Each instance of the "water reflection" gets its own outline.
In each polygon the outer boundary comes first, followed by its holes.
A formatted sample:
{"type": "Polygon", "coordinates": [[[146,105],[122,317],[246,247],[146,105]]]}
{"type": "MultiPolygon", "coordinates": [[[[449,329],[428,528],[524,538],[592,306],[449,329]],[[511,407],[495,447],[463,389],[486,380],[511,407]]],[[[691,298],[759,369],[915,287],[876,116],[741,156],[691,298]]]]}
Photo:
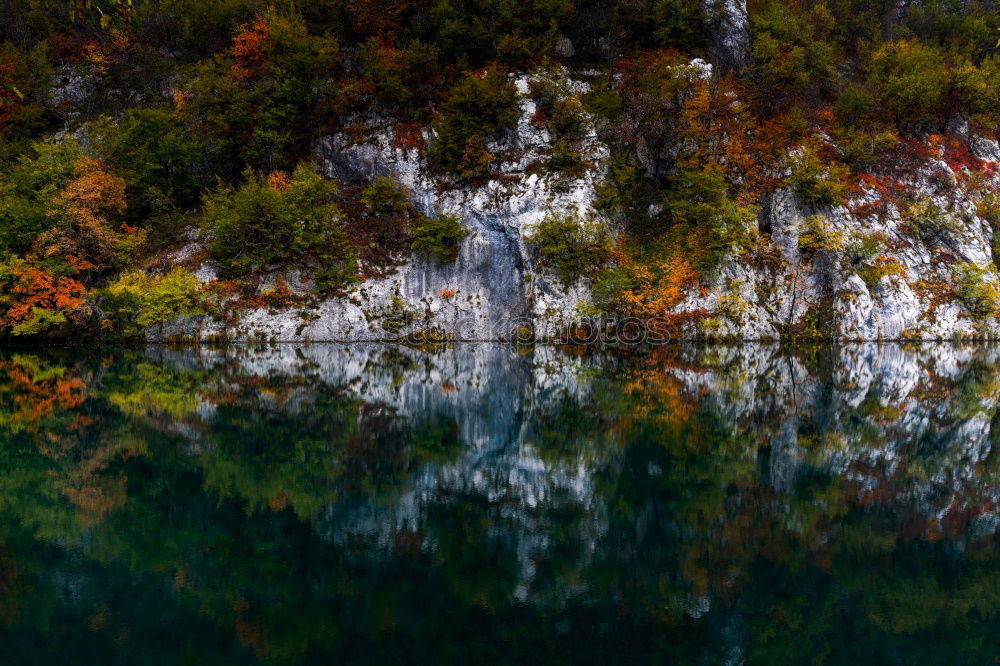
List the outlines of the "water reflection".
{"type": "Polygon", "coordinates": [[[999,653],[1000,581],[996,506],[1000,489],[994,422],[1000,414],[1000,350],[979,347],[874,345],[796,350],[765,346],[660,348],[644,354],[574,356],[549,348],[523,350],[472,344],[434,353],[384,346],[284,345],[265,348],[148,348],[91,352],[22,349],[0,353],[0,653],[8,663],[62,663],[68,651],[82,663],[588,663],[991,663],[999,653]]]}

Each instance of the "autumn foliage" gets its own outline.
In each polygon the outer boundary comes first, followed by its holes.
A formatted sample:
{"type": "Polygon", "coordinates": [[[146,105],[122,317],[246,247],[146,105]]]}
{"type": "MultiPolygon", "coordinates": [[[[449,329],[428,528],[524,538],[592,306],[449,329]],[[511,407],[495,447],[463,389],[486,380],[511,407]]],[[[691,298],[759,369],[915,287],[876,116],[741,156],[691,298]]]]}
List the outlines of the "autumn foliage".
{"type": "Polygon", "coordinates": [[[113,262],[116,247],[124,236],[135,231],[124,228],[122,232],[113,229],[110,217],[125,212],[125,183],[123,179],[106,171],[98,160],[84,156],[75,166],[72,180],[53,198],[49,214],[52,224],[51,228],[40,235],[36,241],[35,250],[42,257],[62,257],[74,271],[82,272],[106,270],[113,262]]]}
{"type": "Polygon", "coordinates": [[[75,318],[84,306],[86,290],[80,282],[68,277],[56,277],[52,273],[32,266],[22,260],[0,265],[0,326],[11,329],[15,334],[28,334],[40,332],[52,325],[66,322],[68,318],[75,318]]]}
{"type": "Polygon", "coordinates": [[[243,25],[233,37],[231,51],[235,61],[231,68],[232,74],[239,79],[250,79],[256,76],[264,63],[267,49],[270,43],[270,29],[264,18],[258,14],[251,23],[243,25]]]}

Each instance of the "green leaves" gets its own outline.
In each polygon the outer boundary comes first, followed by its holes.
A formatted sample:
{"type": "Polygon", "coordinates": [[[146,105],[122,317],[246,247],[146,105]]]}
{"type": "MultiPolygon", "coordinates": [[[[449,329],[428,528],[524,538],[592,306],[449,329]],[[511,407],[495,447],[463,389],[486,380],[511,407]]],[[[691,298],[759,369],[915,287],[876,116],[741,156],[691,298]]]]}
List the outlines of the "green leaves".
{"type": "Polygon", "coordinates": [[[283,172],[276,172],[267,177],[247,171],[247,182],[237,188],[224,184],[204,198],[204,225],[211,234],[210,251],[224,276],[245,276],[253,272],[295,263],[302,263],[317,269],[317,286],[323,289],[341,287],[351,280],[355,271],[356,251],[347,241],[343,228],[340,211],[333,202],[337,187],[333,182],[324,180],[306,163],[298,165],[290,178],[283,172]]]}
{"type": "Polygon", "coordinates": [[[536,226],[526,238],[539,255],[542,266],[555,272],[564,284],[569,285],[585,275],[590,275],[607,262],[612,243],[611,234],[600,221],[591,219],[585,220],[574,214],[549,214],[536,226]]]}
{"type": "Polygon", "coordinates": [[[423,216],[410,231],[413,237],[412,249],[415,254],[437,262],[448,262],[453,261],[458,257],[459,244],[469,233],[456,216],[442,214],[435,218],[423,216]]]}
{"type": "Polygon", "coordinates": [[[459,172],[471,140],[477,137],[480,143],[498,136],[503,130],[512,128],[517,120],[517,91],[503,70],[493,68],[483,76],[470,72],[453,86],[442,106],[442,118],[435,126],[436,133],[429,150],[429,159],[434,166],[445,172],[459,172]]]}

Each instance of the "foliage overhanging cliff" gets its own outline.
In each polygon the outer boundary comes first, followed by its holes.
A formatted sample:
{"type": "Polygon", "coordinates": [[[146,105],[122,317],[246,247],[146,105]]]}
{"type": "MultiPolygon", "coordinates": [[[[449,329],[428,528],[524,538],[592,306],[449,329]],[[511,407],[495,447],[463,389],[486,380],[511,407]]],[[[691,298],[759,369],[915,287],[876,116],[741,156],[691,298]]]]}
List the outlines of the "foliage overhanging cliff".
{"type": "Polygon", "coordinates": [[[496,338],[528,332],[548,338],[580,333],[581,322],[635,336],[621,321],[642,321],[641,337],[866,338],[998,337],[1000,282],[995,266],[994,237],[1000,222],[997,130],[1000,125],[1000,12],[992,2],[949,0],[801,0],[482,1],[478,0],[224,0],[4,0],[0,16],[0,336],[262,337],[267,339],[496,338]]]}

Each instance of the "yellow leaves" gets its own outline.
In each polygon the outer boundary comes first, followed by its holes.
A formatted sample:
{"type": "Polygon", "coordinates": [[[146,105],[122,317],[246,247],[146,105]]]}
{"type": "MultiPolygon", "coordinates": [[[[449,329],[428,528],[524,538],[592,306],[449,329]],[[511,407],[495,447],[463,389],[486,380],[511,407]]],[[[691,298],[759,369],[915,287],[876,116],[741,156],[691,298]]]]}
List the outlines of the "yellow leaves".
{"type": "Polygon", "coordinates": [[[69,182],[61,194],[57,195],[55,202],[56,206],[73,206],[90,213],[106,212],[121,213],[125,210],[125,180],[104,170],[98,160],[88,157],[82,157],[74,167],[73,179],[69,182]]]}

